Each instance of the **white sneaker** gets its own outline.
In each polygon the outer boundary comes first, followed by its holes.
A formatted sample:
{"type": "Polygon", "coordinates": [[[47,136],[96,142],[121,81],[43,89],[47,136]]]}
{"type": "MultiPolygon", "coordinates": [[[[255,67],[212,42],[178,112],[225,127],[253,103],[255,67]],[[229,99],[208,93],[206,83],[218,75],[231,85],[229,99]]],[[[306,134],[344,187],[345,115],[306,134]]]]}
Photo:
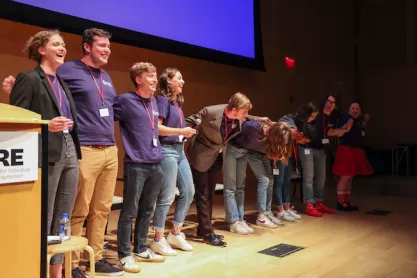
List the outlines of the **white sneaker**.
{"type": "Polygon", "coordinates": [[[287,210],[284,210],[280,212],[277,212],[277,217],[278,219],[287,221],[294,222],[295,220],[295,218],[291,215],[289,214],[287,210]]]}
{"type": "Polygon", "coordinates": [[[230,224],[229,230],[234,233],[242,235],[247,235],[248,233],[248,231],[243,225],[242,226],[240,221],[237,221],[232,224],[230,224]]]}
{"type": "Polygon", "coordinates": [[[279,225],[284,225],[284,222],[281,220],[277,218],[276,218],[272,212],[273,211],[266,211],[265,213],[267,216],[274,224],[279,225]]]}
{"type": "Polygon", "coordinates": [[[256,222],[256,224],[259,226],[270,228],[277,228],[277,225],[272,222],[266,214],[267,213],[259,213],[256,222]]]}
{"type": "Polygon", "coordinates": [[[150,249],[156,253],[165,256],[176,256],[177,254],[178,253],[174,250],[172,248],[168,242],[166,241],[165,237],[162,237],[157,243],[154,239],[152,242],[150,246],[150,249]]]}
{"type": "Polygon", "coordinates": [[[193,248],[185,239],[181,234],[177,235],[175,235],[170,232],[167,238],[167,242],[169,243],[171,247],[183,250],[184,251],[192,251],[193,249],[193,248]]]}
{"type": "Polygon", "coordinates": [[[239,223],[241,223],[241,227],[242,226],[247,230],[249,234],[253,234],[254,233],[254,229],[249,226],[245,220],[243,220],[239,223]]]}
{"type": "Polygon", "coordinates": [[[141,253],[133,253],[134,259],[135,257],[136,262],[163,262],[167,259],[163,256],[159,255],[155,253],[150,249],[148,248],[147,250],[141,253]]]}
{"type": "Polygon", "coordinates": [[[139,266],[136,262],[134,257],[132,256],[128,256],[119,260],[121,266],[124,271],[132,273],[139,273],[141,270],[139,266]]]}
{"type": "Polygon", "coordinates": [[[301,220],[302,218],[302,216],[298,214],[295,210],[289,209],[287,211],[289,215],[293,217],[293,218],[297,220],[301,220]]]}

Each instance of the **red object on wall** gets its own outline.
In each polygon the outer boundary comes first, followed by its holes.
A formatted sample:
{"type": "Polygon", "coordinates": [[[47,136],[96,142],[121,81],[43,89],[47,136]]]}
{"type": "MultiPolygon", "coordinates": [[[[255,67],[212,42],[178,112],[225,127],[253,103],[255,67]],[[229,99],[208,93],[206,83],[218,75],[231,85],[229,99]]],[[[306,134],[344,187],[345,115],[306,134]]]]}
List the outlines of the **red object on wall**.
{"type": "Polygon", "coordinates": [[[295,60],[291,58],[287,57],[285,57],[285,61],[286,67],[291,69],[295,67],[295,60]]]}

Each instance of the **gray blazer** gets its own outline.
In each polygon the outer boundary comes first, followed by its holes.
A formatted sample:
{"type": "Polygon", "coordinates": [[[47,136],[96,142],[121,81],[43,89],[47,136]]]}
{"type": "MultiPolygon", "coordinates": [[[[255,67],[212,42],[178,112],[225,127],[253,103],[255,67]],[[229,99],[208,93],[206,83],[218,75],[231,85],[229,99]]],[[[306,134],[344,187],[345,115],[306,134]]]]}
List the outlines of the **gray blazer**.
{"type": "MultiPolygon", "coordinates": [[[[200,172],[206,172],[212,165],[216,159],[221,149],[225,155],[227,143],[241,131],[242,123],[246,120],[240,120],[237,127],[237,131],[223,142],[220,131],[224,111],[228,104],[221,104],[219,105],[214,105],[205,107],[197,113],[190,116],[186,119],[187,125],[193,127],[198,127],[198,134],[191,139],[187,150],[188,158],[189,162],[194,169],[200,172]]],[[[247,118],[249,120],[260,121],[260,117],[248,115],[247,118]]]]}

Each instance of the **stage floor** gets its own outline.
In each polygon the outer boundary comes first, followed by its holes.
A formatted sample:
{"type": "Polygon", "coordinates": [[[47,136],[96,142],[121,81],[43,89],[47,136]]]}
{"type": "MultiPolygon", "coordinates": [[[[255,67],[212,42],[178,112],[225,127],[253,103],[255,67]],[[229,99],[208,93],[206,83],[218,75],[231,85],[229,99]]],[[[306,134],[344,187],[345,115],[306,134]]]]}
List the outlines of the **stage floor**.
{"type": "MultiPolygon", "coordinates": [[[[213,247],[203,243],[194,237],[196,228],[196,211],[194,203],[186,220],[184,232],[194,248],[193,252],[178,251],[178,256],[168,257],[165,263],[140,263],[142,273],[134,274],[126,273],[123,277],[257,277],[301,277],[305,278],[320,277],[334,278],[339,277],[386,277],[417,278],[417,198],[391,197],[370,194],[365,188],[355,188],[355,203],[360,206],[360,212],[338,212],[334,215],[325,215],[321,218],[314,218],[303,215],[303,219],[297,223],[288,223],[283,227],[269,229],[256,226],[256,201],[247,194],[246,218],[255,230],[255,234],[247,236],[230,233],[224,221],[223,195],[217,195],[214,212],[216,233],[225,235],[225,240],[229,245],[225,248],[213,247]],[[258,252],[281,243],[294,245],[306,248],[282,258],[275,257],[258,253],[258,252]],[[364,214],[372,210],[383,210],[392,211],[386,216],[364,214]]],[[[117,257],[115,236],[119,211],[113,211],[110,218],[108,234],[109,249],[104,254],[114,263],[117,257]]],[[[331,201],[328,205],[335,206],[334,185],[327,188],[326,193],[331,201]]],[[[301,212],[304,205],[296,202],[296,206],[301,212]]],[[[150,233],[149,242],[154,234],[150,233]]]]}

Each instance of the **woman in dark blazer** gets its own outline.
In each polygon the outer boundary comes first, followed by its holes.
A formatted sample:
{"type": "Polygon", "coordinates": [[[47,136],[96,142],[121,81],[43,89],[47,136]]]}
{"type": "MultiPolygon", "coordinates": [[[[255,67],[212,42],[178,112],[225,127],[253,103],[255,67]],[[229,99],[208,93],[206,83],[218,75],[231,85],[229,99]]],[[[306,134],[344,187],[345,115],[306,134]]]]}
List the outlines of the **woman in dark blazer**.
{"type": "MultiPolygon", "coordinates": [[[[49,165],[48,170],[48,235],[59,235],[59,223],[63,213],[67,213],[70,218],[75,199],[78,180],[78,161],[81,157],[81,153],[77,133],[77,122],[75,105],[71,93],[66,85],[56,73],[56,69],[64,62],[66,51],[64,41],[57,30],[39,32],[29,39],[26,49],[29,58],[36,61],[39,65],[33,70],[21,73],[17,76],[16,81],[10,94],[10,104],[30,110],[40,114],[44,120],[50,120],[48,138],[48,161],[49,165]]],[[[61,277],[62,270],[63,254],[57,254],[51,260],[50,277],[61,277]]]]}

